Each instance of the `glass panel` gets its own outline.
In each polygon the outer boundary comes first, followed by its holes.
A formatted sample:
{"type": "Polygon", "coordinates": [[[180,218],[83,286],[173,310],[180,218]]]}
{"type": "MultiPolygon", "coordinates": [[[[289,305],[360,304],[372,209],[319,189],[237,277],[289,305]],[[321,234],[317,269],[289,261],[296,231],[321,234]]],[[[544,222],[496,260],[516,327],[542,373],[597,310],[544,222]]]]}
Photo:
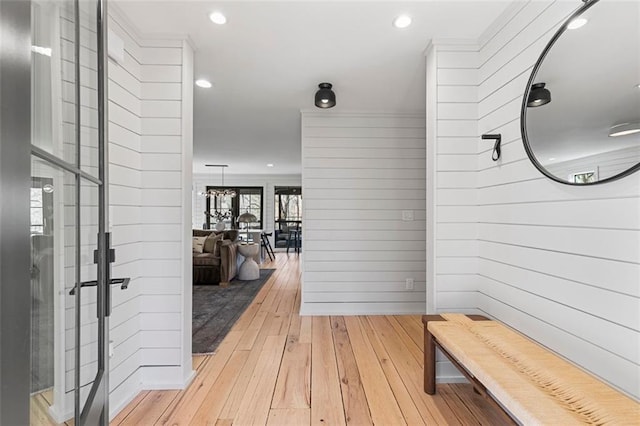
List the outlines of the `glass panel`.
{"type": "MultiPolygon", "coordinates": [[[[41,407],[53,406],[56,412],[73,412],[73,382],[74,358],[67,356],[66,349],[73,349],[74,345],[73,298],[67,295],[74,283],[76,260],[75,238],[76,220],[74,206],[76,202],[74,175],[59,169],[33,157],[32,162],[31,215],[31,265],[32,317],[31,340],[32,347],[31,358],[31,380],[32,402],[41,407]]],[[[48,408],[31,412],[47,416],[48,408]]]]}
{"type": "Polygon", "coordinates": [[[75,78],[73,1],[62,2],[38,1],[32,1],[32,144],[61,158],[68,162],[75,163],[76,152],[75,145],[75,78]]]}

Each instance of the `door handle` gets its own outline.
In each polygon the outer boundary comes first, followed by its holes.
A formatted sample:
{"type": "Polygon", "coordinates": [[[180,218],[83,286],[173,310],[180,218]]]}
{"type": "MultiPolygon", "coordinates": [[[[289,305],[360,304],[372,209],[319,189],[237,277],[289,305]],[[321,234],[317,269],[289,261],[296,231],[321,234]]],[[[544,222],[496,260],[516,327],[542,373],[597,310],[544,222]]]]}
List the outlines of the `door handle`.
{"type": "MultiPolygon", "coordinates": [[[[110,280],[110,285],[120,285],[120,289],[125,290],[128,288],[130,282],[130,278],[115,278],[110,280]]],[[[90,281],[85,281],[80,283],[80,287],[92,287],[97,286],[97,280],[92,280],[90,281]]],[[[75,290],[77,285],[70,290],[69,295],[75,295],[75,290]]]]}

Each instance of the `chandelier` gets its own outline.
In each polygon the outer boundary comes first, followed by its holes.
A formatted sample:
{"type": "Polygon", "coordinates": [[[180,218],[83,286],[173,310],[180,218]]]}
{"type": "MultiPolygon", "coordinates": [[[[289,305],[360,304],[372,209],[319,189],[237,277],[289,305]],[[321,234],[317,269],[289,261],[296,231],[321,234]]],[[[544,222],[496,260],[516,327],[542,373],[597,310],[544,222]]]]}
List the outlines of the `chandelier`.
{"type": "Polygon", "coordinates": [[[234,197],[237,195],[235,190],[224,188],[224,169],[229,165],[224,165],[206,164],[205,167],[217,167],[221,169],[221,184],[222,188],[211,188],[201,192],[200,195],[217,201],[215,204],[215,212],[204,211],[206,216],[214,217],[216,220],[221,221],[231,218],[231,212],[227,210],[228,211],[223,212],[218,209],[221,204],[221,200],[218,198],[225,197],[234,197]]]}

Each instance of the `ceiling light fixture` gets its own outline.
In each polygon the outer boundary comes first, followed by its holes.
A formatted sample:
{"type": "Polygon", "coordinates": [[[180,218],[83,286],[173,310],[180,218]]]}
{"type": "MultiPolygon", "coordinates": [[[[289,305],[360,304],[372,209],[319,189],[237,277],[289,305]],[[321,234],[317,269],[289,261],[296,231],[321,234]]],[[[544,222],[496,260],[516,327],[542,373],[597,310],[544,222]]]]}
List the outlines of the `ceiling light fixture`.
{"type": "Polygon", "coordinates": [[[407,15],[401,15],[396,18],[393,22],[394,27],[401,29],[409,27],[411,25],[412,21],[411,17],[407,15]]]}
{"type": "Polygon", "coordinates": [[[537,83],[532,85],[531,90],[528,97],[527,104],[528,107],[536,107],[544,105],[551,101],[551,95],[549,90],[545,88],[545,83],[537,83]]]}
{"type": "Polygon", "coordinates": [[[268,163],[266,166],[270,168],[273,168],[274,166],[274,164],[272,163],[268,163]]]}
{"type": "Polygon", "coordinates": [[[198,87],[205,88],[210,88],[212,87],[212,83],[205,79],[199,79],[195,81],[195,83],[198,87]]]}
{"type": "Polygon", "coordinates": [[[223,198],[228,197],[232,198],[236,196],[236,191],[224,187],[224,170],[229,165],[205,164],[205,167],[216,167],[221,169],[222,178],[221,181],[221,187],[215,188],[208,187],[206,191],[200,192],[200,195],[207,198],[211,198],[216,200],[213,205],[214,211],[205,211],[204,214],[209,217],[213,217],[219,222],[215,225],[217,230],[223,230],[225,227],[223,221],[231,218],[231,211],[229,210],[222,211],[221,208],[223,198]]]}
{"type": "Polygon", "coordinates": [[[328,83],[319,83],[319,89],[315,95],[315,106],[319,108],[333,108],[336,104],[336,96],[332,89],[332,84],[328,83]]]}
{"type": "Polygon", "coordinates": [[[226,24],[227,20],[225,16],[220,12],[214,12],[209,15],[210,20],[214,23],[220,25],[226,24]]]}
{"type": "Polygon", "coordinates": [[[612,127],[609,132],[609,137],[616,137],[629,135],[637,133],[640,133],[640,122],[635,123],[625,123],[616,125],[612,127]]]}
{"type": "Polygon", "coordinates": [[[584,18],[575,18],[577,19],[573,19],[568,25],[567,28],[571,30],[577,29],[580,28],[585,25],[588,21],[588,19],[584,18]]]}

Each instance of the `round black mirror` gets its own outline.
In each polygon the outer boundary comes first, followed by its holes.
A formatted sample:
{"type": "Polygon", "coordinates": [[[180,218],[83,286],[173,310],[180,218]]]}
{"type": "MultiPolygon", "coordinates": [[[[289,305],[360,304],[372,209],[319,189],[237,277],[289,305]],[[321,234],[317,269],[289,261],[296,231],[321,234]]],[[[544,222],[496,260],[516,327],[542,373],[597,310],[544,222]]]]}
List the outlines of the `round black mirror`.
{"type": "Polygon", "coordinates": [[[573,185],[586,185],[606,182],[623,177],[640,169],[640,1],[591,0],[570,16],[552,38],[534,66],[522,104],[521,115],[521,131],[526,151],[533,164],[546,176],[558,182],[573,185]]]}

